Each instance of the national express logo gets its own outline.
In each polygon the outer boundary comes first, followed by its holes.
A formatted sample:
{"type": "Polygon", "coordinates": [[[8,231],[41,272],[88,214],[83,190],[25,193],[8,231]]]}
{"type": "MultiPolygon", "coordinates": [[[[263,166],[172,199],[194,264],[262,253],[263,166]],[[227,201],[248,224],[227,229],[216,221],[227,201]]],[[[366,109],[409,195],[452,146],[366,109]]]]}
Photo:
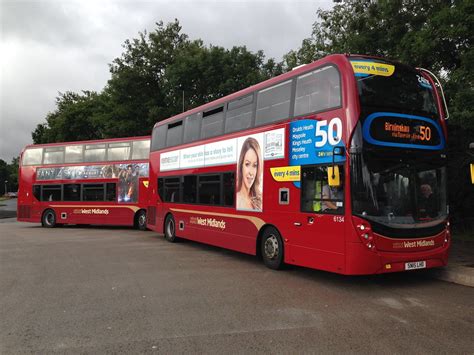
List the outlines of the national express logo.
{"type": "Polygon", "coordinates": [[[107,215],[109,214],[109,210],[107,209],[101,209],[96,208],[92,209],[75,209],[73,210],[73,214],[90,215],[107,215]]]}

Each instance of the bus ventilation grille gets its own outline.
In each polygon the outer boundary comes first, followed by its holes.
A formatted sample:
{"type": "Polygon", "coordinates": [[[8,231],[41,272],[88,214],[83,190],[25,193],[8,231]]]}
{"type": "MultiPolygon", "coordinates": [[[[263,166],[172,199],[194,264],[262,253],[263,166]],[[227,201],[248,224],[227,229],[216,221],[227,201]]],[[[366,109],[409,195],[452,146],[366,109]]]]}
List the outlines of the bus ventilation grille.
{"type": "Polygon", "coordinates": [[[31,206],[27,205],[20,205],[22,206],[18,206],[18,217],[21,218],[30,218],[31,216],[31,206]]]}
{"type": "Polygon", "coordinates": [[[156,207],[152,206],[149,206],[147,209],[147,223],[151,225],[155,225],[156,223],[156,207]]]}

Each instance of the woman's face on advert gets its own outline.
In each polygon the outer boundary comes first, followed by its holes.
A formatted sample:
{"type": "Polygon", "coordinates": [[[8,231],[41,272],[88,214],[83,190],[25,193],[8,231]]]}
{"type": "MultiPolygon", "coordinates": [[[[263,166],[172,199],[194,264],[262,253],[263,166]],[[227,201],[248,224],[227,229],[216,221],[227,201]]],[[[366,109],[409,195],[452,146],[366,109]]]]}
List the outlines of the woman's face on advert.
{"type": "Polygon", "coordinates": [[[243,176],[243,183],[248,191],[254,183],[258,168],[258,158],[256,153],[253,149],[249,149],[245,154],[243,162],[242,172],[243,176]]]}

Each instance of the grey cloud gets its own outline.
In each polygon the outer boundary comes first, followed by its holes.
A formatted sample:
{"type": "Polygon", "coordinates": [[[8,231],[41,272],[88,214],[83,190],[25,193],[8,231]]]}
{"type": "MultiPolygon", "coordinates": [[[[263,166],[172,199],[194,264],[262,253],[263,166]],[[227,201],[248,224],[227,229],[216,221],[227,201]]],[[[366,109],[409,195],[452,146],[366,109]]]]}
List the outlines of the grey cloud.
{"type": "Polygon", "coordinates": [[[283,54],[298,47],[303,39],[310,36],[317,7],[330,8],[333,0],[307,1],[178,1],[96,1],[92,0],[44,1],[0,0],[0,13],[1,33],[0,50],[2,54],[0,85],[0,158],[10,161],[12,157],[17,156],[24,146],[31,143],[31,133],[38,123],[43,123],[47,113],[55,109],[55,98],[59,92],[89,90],[101,91],[110,77],[107,65],[123,52],[122,45],[126,39],[137,38],[138,32],[155,30],[155,22],[162,20],[165,24],[178,18],[186,34],[192,39],[201,38],[206,45],[212,44],[228,48],[245,45],[251,51],[263,50],[266,56],[280,60],[283,54]]]}

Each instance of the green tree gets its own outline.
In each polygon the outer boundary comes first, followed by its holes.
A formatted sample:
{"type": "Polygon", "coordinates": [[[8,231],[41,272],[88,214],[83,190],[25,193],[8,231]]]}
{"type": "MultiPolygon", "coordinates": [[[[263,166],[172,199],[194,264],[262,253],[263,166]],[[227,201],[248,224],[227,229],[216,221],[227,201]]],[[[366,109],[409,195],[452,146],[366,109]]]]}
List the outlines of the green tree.
{"type": "Polygon", "coordinates": [[[9,185],[9,190],[14,192],[18,190],[18,179],[19,161],[19,157],[16,157],[12,159],[11,163],[7,165],[7,169],[9,185]]]}
{"type": "Polygon", "coordinates": [[[81,140],[106,138],[103,125],[103,117],[109,111],[108,106],[108,99],[105,93],[100,94],[89,91],[83,91],[82,94],[72,92],[60,93],[56,100],[56,110],[47,114],[46,122],[38,125],[32,135],[34,144],[53,142],[60,142],[81,140]]]}
{"type": "Polygon", "coordinates": [[[135,39],[125,41],[123,53],[110,64],[111,77],[101,94],[84,90],[81,94],[70,92],[59,95],[56,102],[56,110],[48,114],[45,123],[40,124],[32,134],[34,143],[38,143],[146,135],[151,133],[151,129],[156,122],[181,112],[183,108],[183,91],[185,109],[189,109],[249,86],[283,72],[282,64],[271,59],[266,61],[263,52],[252,53],[244,47],[234,47],[229,50],[216,46],[205,46],[202,40],[190,40],[187,35],[182,33],[180,23],[176,20],[166,25],[161,22],[157,23],[154,32],[143,32],[135,39]]]}
{"type": "Polygon", "coordinates": [[[0,159],[0,195],[4,195],[5,193],[5,181],[9,181],[8,165],[4,160],[0,159]]]}

